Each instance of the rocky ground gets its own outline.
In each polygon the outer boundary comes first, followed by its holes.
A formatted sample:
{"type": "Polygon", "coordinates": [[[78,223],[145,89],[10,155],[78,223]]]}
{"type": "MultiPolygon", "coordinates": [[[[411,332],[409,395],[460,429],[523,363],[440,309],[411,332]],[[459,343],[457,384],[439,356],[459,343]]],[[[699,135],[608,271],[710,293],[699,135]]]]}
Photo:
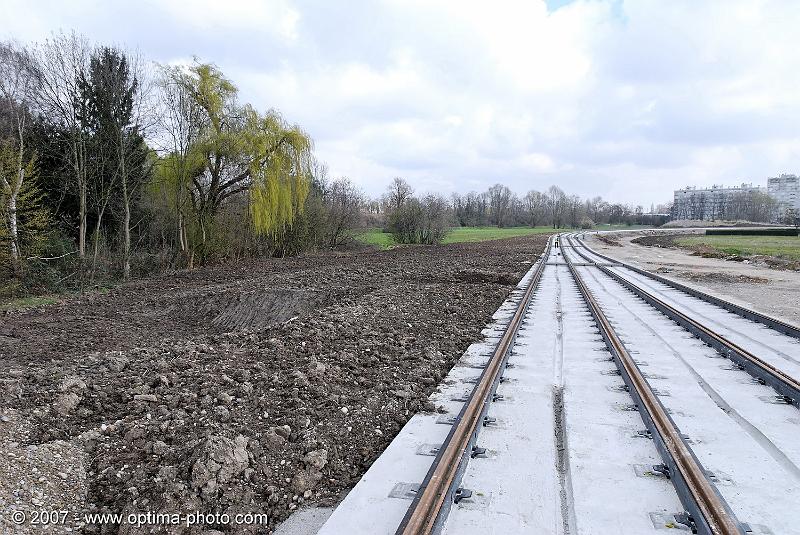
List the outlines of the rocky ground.
{"type": "Polygon", "coordinates": [[[80,532],[95,533],[266,533],[304,502],[331,504],[361,476],[415,411],[434,410],[426,398],[483,327],[545,244],[544,236],[478,243],[304,256],[177,273],[124,285],[109,294],[72,298],[55,305],[0,315],[0,533],[80,532]],[[135,514],[162,513],[158,522],[139,527],[126,522],[84,522],[85,512],[135,514]],[[39,510],[69,511],[56,522],[32,523],[39,510]],[[193,527],[169,514],[206,513],[193,527]],[[233,525],[237,512],[265,515],[240,525],[233,525]],[[13,510],[25,511],[26,520],[18,526],[10,516],[13,510]]]}

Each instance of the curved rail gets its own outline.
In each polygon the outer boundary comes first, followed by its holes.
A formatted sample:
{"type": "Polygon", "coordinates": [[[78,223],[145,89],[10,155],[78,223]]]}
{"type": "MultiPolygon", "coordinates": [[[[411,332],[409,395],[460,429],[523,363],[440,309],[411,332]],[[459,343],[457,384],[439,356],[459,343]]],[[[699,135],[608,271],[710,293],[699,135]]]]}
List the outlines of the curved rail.
{"type": "Polygon", "coordinates": [[[593,316],[644,421],[651,433],[681,500],[689,515],[692,527],[701,533],[719,535],[744,534],[745,530],[728,505],[708,479],[705,471],[681,435],[678,429],[632,358],[567,255],[562,255],[575,281],[593,316]]]}
{"type": "Polygon", "coordinates": [[[714,296],[696,289],[615,259],[597,252],[586,245],[581,239],[576,236],[576,241],[594,255],[606,260],[620,265],[637,273],[681,291],[707,302],[713,304],[747,319],[760,323],[794,338],[800,339],[800,328],[788,323],[714,296]]]}
{"type": "MultiPolygon", "coordinates": [[[[791,376],[683,313],[610,269],[595,262],[573,245],[572,251],[588,262],[592,262],[604,273],[630,290],[644,300],[732,360],[740,367],[765,384],[769,385],[784,397],[784,401],[800,407],[800,381],[791,376]]],[[[572,240],[567,236],[568,243],[573,244],[572,240]]],[[[602,258],[608,258],[601,255],[591,252],[602,258]]],[[[584,244],[580,245],[590,251],[584,244]]]]}
{"type": "Polygon", "coordinates": [[[433,532],[440,517],[448,512],[450,502],[454,499],[462,465],[467,457],[471,446],[492,394],[500,379],[500,372],[504,369],[508,354],[531,299],[541,279],[553,242],[551,238],[514,314],[470,396],[453,425],[445,441],[441,447],[416,495],[395,534],[412,535],[428,534],[433,532]]]}

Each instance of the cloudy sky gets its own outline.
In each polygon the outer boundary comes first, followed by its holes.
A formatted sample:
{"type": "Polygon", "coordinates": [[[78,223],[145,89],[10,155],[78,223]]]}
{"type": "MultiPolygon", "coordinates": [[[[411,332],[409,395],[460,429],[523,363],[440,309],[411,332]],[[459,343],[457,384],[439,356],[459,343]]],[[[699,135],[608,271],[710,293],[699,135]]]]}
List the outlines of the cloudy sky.
{"type": "Polygon", "coordinates": [[[687,185],[766,183],[766,177],[782,172],[800,172],[800,0],[515,0],[491,2],[472,0],[299,1],[289,0],[140,0],[133,2],[106,0],[0,0],[0,37],[27,41],[42,40],[55,30],[75,30],[96,41],[138,48],[147,58],[164,63],[190,60],[193,56],[217,64],[240,88],[241,98],[262,109],[275,108],[310,132],[333,176],[347,175],[372,196],[381,193],[393,176],[404,176],[420,191],[480,191],[499,181],[520,193],[557,184],[571,193],[645,205],[667,201],[675,188],[687,185]]]}

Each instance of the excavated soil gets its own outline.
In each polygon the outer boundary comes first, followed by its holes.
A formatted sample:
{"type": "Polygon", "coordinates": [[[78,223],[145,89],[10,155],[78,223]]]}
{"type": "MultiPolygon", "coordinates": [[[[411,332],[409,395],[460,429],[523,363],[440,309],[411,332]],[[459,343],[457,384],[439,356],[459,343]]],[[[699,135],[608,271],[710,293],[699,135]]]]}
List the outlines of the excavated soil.
{"type": "Polygon", "coordinates": [[[635,238],[631,240],[631,243],[647,246],[656,247],[666,247],[670,248],[674,247],[678,247],[674,240],[683,235],[679,234],[671,234],[662,233],[658,234],[653,234],[635,238]]]}
{"type": "Polygon", "coordinates": [[[426,397],[473,341],[544,246],[547,237],[535,236],[490,242],[318,255],[181,272],[125,285],[108,294],[84,296],[34,310],[8,312],[0,318],[0,530],[4,533],[227,533],[267,533],[302,503],[330,504],[355,483],[415,411],[433,410],[426,397]],[[126,522],[83,522],[85,512],[210,514],[201,525],[173,524],[174,516],[136,526],[126,522]],[[68,510],[71,515],[53,525],[32,525],[30,516],[35,509],[68,510]],[[221,514],[264,513],[260,520],[236,526],[221,514]],[[26,510],[28,519],[19,526],[7,521],[12,510],[26,510]]]}
{"type": "Polygon", "coordinates": [[[596,234],[597,239],[608,245],[613,246],[621,246],[621,244],[617,238],[614,235],[596,234]]]}

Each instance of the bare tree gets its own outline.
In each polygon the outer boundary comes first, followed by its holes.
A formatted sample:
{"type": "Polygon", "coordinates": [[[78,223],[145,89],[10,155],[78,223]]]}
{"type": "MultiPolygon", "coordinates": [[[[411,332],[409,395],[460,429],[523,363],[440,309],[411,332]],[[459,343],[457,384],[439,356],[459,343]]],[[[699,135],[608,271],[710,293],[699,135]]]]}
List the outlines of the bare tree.
{"type": "Polygon", "coordinates": [[[567,217],[569,226],[573,228],[577,228],[584,214],[583,209],[583,204],[579,196],[575,195],[570,195],[565,199],[567,217]]]}
{"type": "Polygon", "coordinates": [[[364,194],[351,183],[349,179],[343,177],[333,181],[324,193],[324,202],[327,216],[328,246],[334,247],[342,244],[348,237],[348,232],[357,226],[361,208],[364,203],[364,194]]]}
{"type": "Polygon", "coordinates": [[[399,209],[413,194],[413,190],[406,180],[400,177],[395,177],[392,181],[384,198],[388,211],[399,209]]]}
{"type": "Polygon", "coordinates": [[[79,80],[85,73],[91,51],[89,44],[81,37],[74,33],[67,35],[60,33],[32,49],[32,53],[41,74],[39,89],[36,94],[36,102],[38,110],[44,118],[65,134],[67,141],[60,156],[70,166],[73,176],[73,184],[79,203],[78,253],[81,259],[85,259],[87,226],[87,197],[89,177],[87,146],[88,133],[84,118],[85,112],[85,103],[81,99],[79,80]]]}
{"type": "Polygon", "coordinates": [[[122,254],[123,276],[126,280],[130,278],[131,236],[131,217],[133,200],[137,198],[145,177],[150,177],[156,159],[148,157],[149,151],[143,143],[148,131],[153,129],[155,124],[152,96],[154,85],[145,63],[138,53],[126,52],[126,56],[132,80],[135,80],[135,90],[132,96],[131,120],[127,128],[123,125],[119,132],[117,152],[120,164],[123,210],[123,250],[122,254]]]}
{"type": "Polygon", "coordinates": [[[472,191],[463,196],[454,193],[452,200],[452,208],[456,221],[462,226],[479,226],[487,224],[487,208],[486,193],[481,194],[472,191]]]}
{"type": "Polygon", "coordinates": [[[554,185],[547,190],[547,202],[549,209],[553,226],[554,229],[562,227],[566,208],[566,194],[558,187],[554,185]]]}
{"type": "Polygon", "coordinates": [[[545,199],[541,192],[531,190],[524,196],[523,201],[527,222],[530,227],[535,227],[544,217],[545,199]]]}
{"type": "Polygon", "coordinates": [[[188,230],[189,211],[191,207],[190,185],[196,163],[197,155],[192,152],[202,130],[202,114],[199,106],[190,93],[188,84],[180,83],[180,67],[162,67],[159,79],[160,108],[158,115],[161,119],[158,126],[167,142],[164,149],[169,155],[161,162],[166,172],[161,175],[173,200],[176,217],[176,233],[180,252],[185,255],[187,267],[193,267],[193,257],[188,230]]]}
{"type": "Polygon", "coordinates": [[[420,236],[419,243],[428,244],[432,244],[441,243],[448,233],[451,221],[451,215],[448,209],[448,204],[445,198],[439,195],[430,194],[421,199],[422,219],[420,227],[420,236]]]}
{"type": "Polygon", "coordinates": [[[512,203],[513,194],[508,187],[500,184],[496,184],[487,191],[489,202],[489,206],[491,222],[499,227],[503,227],[508,221],[509,213],[512,203]]]}
{"type": "Polygon", "coordinates": [[[607,203],[604,202],[601,197],[597,196],[586,200],[586,209],[587,215],[593,222],[599,222],[606,216],[602,213],[607,210],[607,203]]]}
{"type": "Polygon", "coordinates": [[[147,156],[148,151],[143,141],[147,133],[154,125],[154,114],[151,96],[153,85],[152,79],[142,58],[136,53],[117,51],[127,64],[128,75],[126,80],[118,75],[114,83],[120,92],[130,92],[130,114],[126,123],[120,115],[114,124],[115,132],[113,138],[116,149],[123,207],[123,249],[122,253],[123,279],[130,279],[131,233],[131,211],[133,199],[137,198],[140,186],[144,183],[144,179],[149,177],[155,160],[147,156]]]}

